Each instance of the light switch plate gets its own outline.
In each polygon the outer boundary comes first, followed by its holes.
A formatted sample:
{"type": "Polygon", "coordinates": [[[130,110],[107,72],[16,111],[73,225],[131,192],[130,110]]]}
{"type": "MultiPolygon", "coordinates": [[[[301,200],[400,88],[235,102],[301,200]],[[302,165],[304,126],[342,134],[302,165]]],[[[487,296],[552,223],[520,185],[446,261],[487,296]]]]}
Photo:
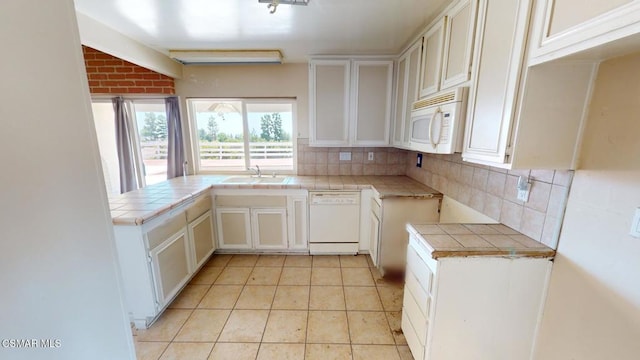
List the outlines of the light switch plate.
{"type": "Polygon", "coordinates": [[[632,223],[631,228],[630,235],[637,238],[640,238],[640,208],[636,208],[635,214],[632,223]]]}
{"type": "Polygon", "coordinates": [[[374,152],[368,152],[368,161],[373,161],[374,159],[374,152]]]}
{"type": "Polygon", "coordinates": [[[339,160],[342,161],[351,161],[351,152],[340,152],[339,155],[339,160]]]}

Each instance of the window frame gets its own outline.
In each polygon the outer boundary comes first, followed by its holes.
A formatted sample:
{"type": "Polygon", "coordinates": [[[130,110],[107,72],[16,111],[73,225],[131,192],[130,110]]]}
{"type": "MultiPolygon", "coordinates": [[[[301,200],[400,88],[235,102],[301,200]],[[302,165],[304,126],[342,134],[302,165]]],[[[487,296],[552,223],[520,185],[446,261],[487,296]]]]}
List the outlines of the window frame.
{"type": "Polygon", "coordinates": [[[189,153],[193,162],[193,167],[195,174],[252,174],[255,172],[249,169],[251,160],[250,155],[248,152],[250,140],[249,124],[247,110],[247,105],[258,104],[290,104],[292,108],[292,124],[291,128],[292,158],[292,165],[290,169],[273,169],[265,170],[265,175],[277,174],[278,175],[292,175],[297,173],[297,141],[298,137],[297,126],[298,119],[297,108],[297,98],[293,97],[253,98],[247,97],[241,98],[219,97],[188,97],[184,99],[186,104],[190,142],[190,146],[189,153]],[[196,118],[196,112],[194,106],[194,101],[219,101],[240,102],[241,106],[243,126],[243,139],[245,151],[245,165],[243,170],[202,168],[199,151],[200,145],[199,146],[198,128],[196,118]]]}
{"type": "MultiPolygon", "coordinates": [[[[107,103],[112,104],[112,99],[118,96],[122,96],[124,100],[124,104],[130,116],[128,125],[132,131],[132,135],[134,143],[134,158],[136,170],[136,180],[138,184],[138,190],[148,186],[146,181],[145,166],[142,152],[142,148],[140,130],[137,125],[137,121],[135,111],[135,102],[145,102],[151,104],[165,104],[165,99],[169,96],[158,96],[130,95],[113,95],[99,95],[91,97],[91,103],[107,103]]],[[[92,118],[94,125],[95,129],[95,119],[92,118]]],[[[117,136],[114,132],[113,137],[117,136]]]]}

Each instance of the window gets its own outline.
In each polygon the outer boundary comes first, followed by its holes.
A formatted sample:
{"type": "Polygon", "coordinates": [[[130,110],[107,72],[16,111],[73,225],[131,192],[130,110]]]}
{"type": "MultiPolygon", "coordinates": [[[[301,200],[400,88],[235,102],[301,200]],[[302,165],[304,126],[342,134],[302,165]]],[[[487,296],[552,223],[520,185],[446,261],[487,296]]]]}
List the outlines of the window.
{"type": "MultiPolygon", "coordinates": [[[[125,102],[131,116],[136,155],[137,172],[139,188],[167,180],[167,123],[164,99],[146,99],[140,100],[136,99],[125,102]]],[[[92,107],[106,187],[109,194],[120,194],[119,164],[116,143],[115,117],[111,99],[99,99],[93,101],[92,107]]]]}
{"type": "Polygon", "coordinates": [[[187,99],[193,132],[195,155],[198,172],[205,171],[225,172],[236,171],[244,171],[248,168],[259,166],[264,172],[292,172],[294,168],[294,154],[293,140],[295,117],[295,101],[287,99],[187,99]]]}

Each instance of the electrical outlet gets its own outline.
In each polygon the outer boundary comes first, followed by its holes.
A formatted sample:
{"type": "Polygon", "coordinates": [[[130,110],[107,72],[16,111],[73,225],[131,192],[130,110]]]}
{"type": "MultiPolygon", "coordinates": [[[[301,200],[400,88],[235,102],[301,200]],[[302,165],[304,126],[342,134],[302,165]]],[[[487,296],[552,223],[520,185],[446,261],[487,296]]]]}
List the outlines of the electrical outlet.
{"type": "Polygon", "coordinates": [[[351,161],[351,152],[340,152],[339,155],[339,160],[342,161],[351,161]]]}
{"type": "Polygon", "coordinates": [[[374,152],[368,152],[368,161],[373,161],[374,159],[374,152]]]}
{"type": "Polygon", "coordinates": [[[632,222],[631,227],[630,235],[637,238],[640,238],[640,208],[636,208],[634,218],[632,222]]]}
{"type": "Polygon", "coordinates": [[[528,201],[530,192],[531,184],[528,180],[528,177],[519,176],[517,186],[517,199],[526,202],[528,201]]]}

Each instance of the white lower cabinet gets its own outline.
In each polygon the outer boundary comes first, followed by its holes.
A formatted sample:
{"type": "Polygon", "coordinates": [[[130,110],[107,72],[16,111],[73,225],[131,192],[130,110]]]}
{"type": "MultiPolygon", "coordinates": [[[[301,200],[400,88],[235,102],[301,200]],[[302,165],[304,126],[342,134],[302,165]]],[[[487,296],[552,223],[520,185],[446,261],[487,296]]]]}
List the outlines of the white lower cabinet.
{"type": "Polygon", "coordinates": [[[198,268],[204,264],[215,249],[215,239],[214,237],[212,215],[211,210],[209,210],[192,222],[189,223],[187,227],[189,236],[192,240],[193,245],[192,252],[195,268],[198,268]]]}
{"type": "Polygon", "coordinates": [[[157,300],[159,305],[168,303],[188,281],[192,272],[192,267],[190,263],[190,248],[186,228],[182,228],[180,231],[172,236],[163,243],[150,251],[151,264],[155,285],[157,300]]]}
{"type": "Polygon", "coordinates": [[[288,247],[287,224],[287,208],[277,208],[275,209],[252,209],[251,214],[251,219],[253,235],[254,245],[257,249],[285,249],[288,247]]]}
{"type": "Polygon", "coordinates": [[[418,360],[464,360],[490,359],[497,360],[530,359],[532,354],[536,328],[541,316],[544,297],[552,264],[549,258],[503,257],[489,256],[432,258],[429,250],[420,239],[411,236],[409,242],[403,304],[402,329],[414,358],[418,360]]]}
{"type": "Polygon", "coordinates": [[[271,251],[307,250],[307,212],[306,191],[248,190],[218,190],[216,194],[216,219],[219,250],[257,250],[271,251]]]}
{"type": "Polygon", "coordinates": [[[216,207],[216,221],[218,232],[218,243],[220,249],[248,249],[252,248],[251,228],[251,214],[249,208],[236,208],[216,207]]]}
{"type": "Polygon", "coordinates": [[[211,212],[212,201],[210,196],[205,195],[192,202],[180,206],[141,225],[114,225],[115,240],[119,264],[122,276],[126,307],[131,320],[138,329],[147,328],[162,312],[206,261],[215,249],[215,243],[211,212]]]}

